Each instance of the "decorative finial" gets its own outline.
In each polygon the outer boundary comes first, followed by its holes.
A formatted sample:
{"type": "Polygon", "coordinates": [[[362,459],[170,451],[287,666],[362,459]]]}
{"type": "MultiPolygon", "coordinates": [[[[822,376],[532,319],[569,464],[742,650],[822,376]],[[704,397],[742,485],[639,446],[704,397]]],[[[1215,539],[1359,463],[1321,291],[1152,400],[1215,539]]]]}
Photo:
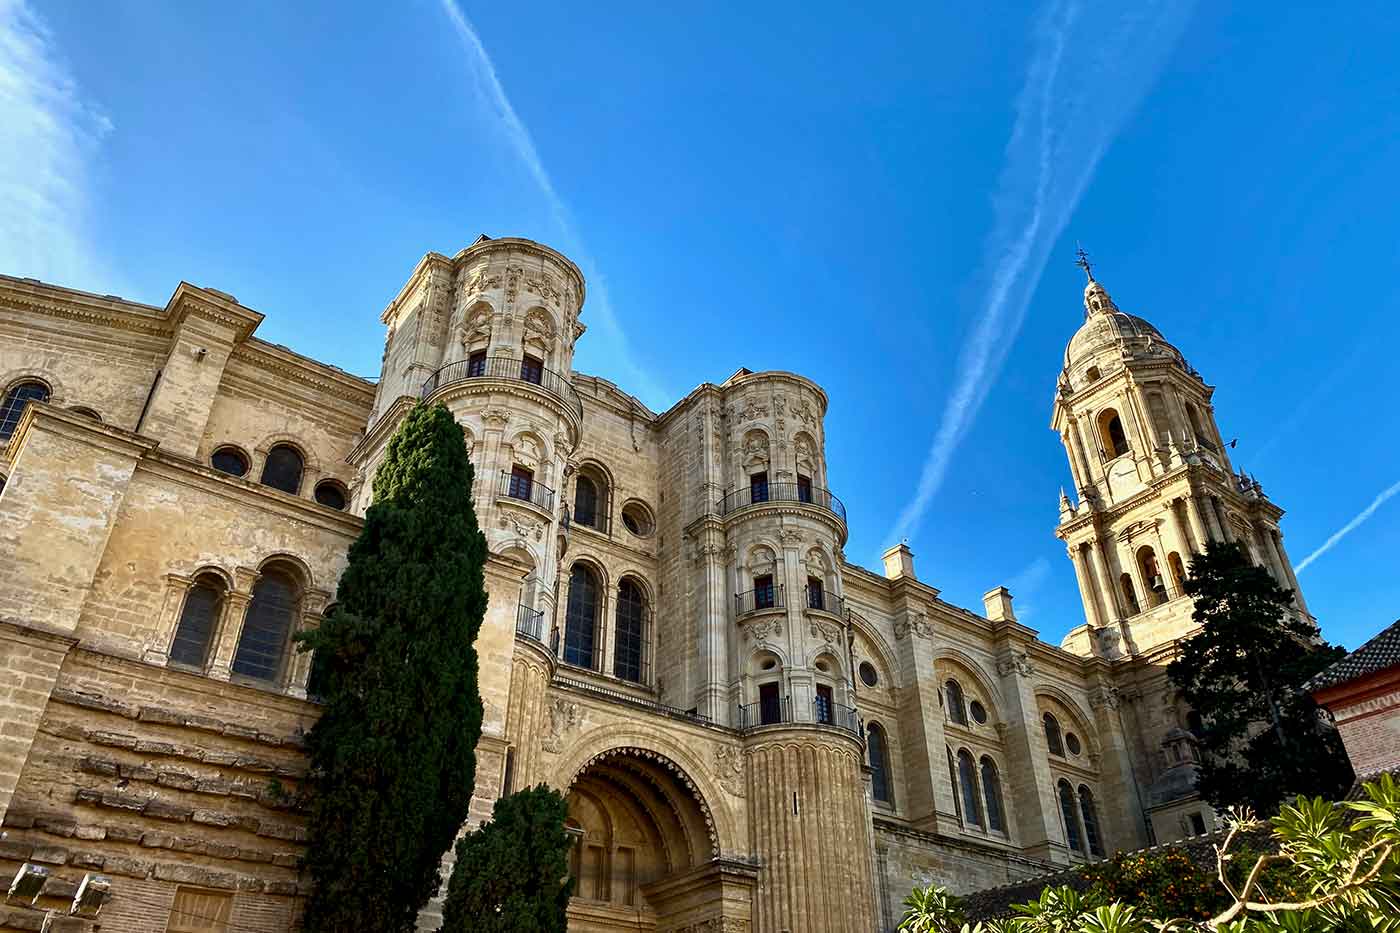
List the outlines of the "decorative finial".
{"type": "Polygon", "coordinates": [[[1088,280],[1091,283],[1095,282],[1092,272],[1092,267],[1087,254],[1077,242],[1076,245],[1076,265],[1080,266],[1085,272],[1088,280]]]}

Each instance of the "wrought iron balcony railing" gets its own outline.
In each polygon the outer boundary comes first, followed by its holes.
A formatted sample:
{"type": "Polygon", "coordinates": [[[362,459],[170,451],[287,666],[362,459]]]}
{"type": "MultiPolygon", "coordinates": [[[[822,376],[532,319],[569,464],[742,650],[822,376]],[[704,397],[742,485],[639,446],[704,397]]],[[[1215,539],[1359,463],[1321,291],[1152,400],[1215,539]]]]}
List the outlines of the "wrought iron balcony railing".
{"type": "Polygon", "coordinates": [[[517,634],[541,644],[545,644],[545,635],[544,630],[545,620],[543,611],[532,609],[522,604],[518,606],[516,628],[517,634]]]}
{"type": "Polygon", "coordinates": [[[768,502],[794,502],[814,505],[832,512],[845,524],[847,511],[842,501],[828,490],[803,483],[771,482],[763,484],[755,484],[730,491],[721,500],[718,506],[719,515],[724,516],[742,507],[768,502]]]}
{"type": "Polygon", "coordinates": [[[550,512],[553,511],[555,494],[553,490],[536,480],[502,471],[497,486],[498,495],[532,504],[550,512]]]}
{"type": "Polygon", "coordinates": [[[752,612],[770,609],[780,609],[785,607],[784,585],[779,584],[736,594],[736,617],[742,616],[752,612]]]}
{"type": "Polygon", "coordinates": [[[821,588],[806,586],[804,590],[804,604],[806,608],[832,614],[844,618],[845,614],[844,597],[828,592],[821,588]]]}
{"type": "Polygon", "coordinates": [[[442,367],[426,379],[420,392],[420,398],[426,398],[441,388],[470,379],[503,379],[531,383],[558,398],[581,422],[583,402],[567,377],[519,359],[495,357],[483,360],[460,360],[442,367]]]}
{"type": "Polygon", "coordinates": [[[863,735],[858,711],[853,707],[843,706],[829,702],[819,696],[813,699],[813,721],[818,724],[828,725],[843,729],[858,736],[863,735]]]}
{"type": "Polygon", "coordinates": [[[790,697],[785,696],[766,699],[738,707],[737,729],[745,730],[764,725],[789,723],[793,722],[790,697]]]}

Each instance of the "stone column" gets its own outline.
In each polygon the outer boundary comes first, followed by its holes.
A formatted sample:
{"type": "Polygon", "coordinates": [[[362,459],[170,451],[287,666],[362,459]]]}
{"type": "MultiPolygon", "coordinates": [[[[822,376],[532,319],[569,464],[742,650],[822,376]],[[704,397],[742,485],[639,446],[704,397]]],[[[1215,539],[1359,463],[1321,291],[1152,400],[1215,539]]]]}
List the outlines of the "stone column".
{"type": "Polygon", "coordinates": [[[696,688],[693,701],[698,710],[716,723],[729,724],[733,715],[729,699],[730,671],[729,632],[732,625],[732,598],[729,591],[723,526],[714,515],[706,516],[697,532],[695,561],[699,565],[702,590],[698,600],[696,634],[698,642],[698,664],[696,688]]]}
{"type": "Polygon", "coordinates": [[[907,795],[902,807],[916,828],[932,831],[957,832],[956,806],[947,777],[944,713],[939,698],[940,688],[934,665],[931,641],[932,628],[924,611],[906,605],[899,610],[895,620],[896,653],[901,670],[897,724],[907,795]]]}
{"type": "Polygon", "coordinates": [[[1292,588],[1297,606],[1303,613],[1309,613],[1306,604],[1295,574],[1282,544],[1282,534],[1275,528],[1270,528],[1268,532],[1270,541],[1273,546],[1279,562],[1285,573],[1288,581],[1288,585],[1292,588]]]}
{"type": "Polygon", "coordinates": [[[1106,851],[1111,852],[1116,849],[1128,851],[1146,846],[1145,817],[1142,813],[1132,766],[1131,752],[1119,713],[1120,700],[1116,689],[1103,683],[1091,690],[1089,698],[1095,717],[1095,725],[1100,745],[1100,775],[1102,795],[1099,801],[1100,815],[1104,818],[1109,835],[1106,840],[1106,851]]]}
{"type": "Polygon", "coordinates": [[[1215,515],[1224,540],[1230,542],[1236,542],[1237,540],[1229,515],[1218,496],[1212,495],[1209,498],[1212,510],[1215,515]]]}
{"type": "Polygon", "coordinates": [[[1005,702],[1004,721],[1006,728],[1004,750],[1007,757],[1007,778],[1004,787],[1012,802],[1021,851],[1029,856],[1059,863],[1068,862],[1067,848],[1060,823],[1039,708],[1034,689],[1034,668],[1025,652],[1013,645],[1006,647],[997,663],[1005,702]]]}
{"type": "Polygon", "coordinates": [[[804,542],[800,532],[789,528],[777,532],[782,548],[782,582],[785,587],[786,613],[785,623],[788,629],[792,666],[785,671],[790,698],[792,719],[797,722],[808,722],[814,719],[814,678],[811,670],[805,667],[807,632],[803,597],[805,582],[805,566],[801,559],[801,549],[804,542]]]}
{"type": "Polygon", "coordinates": [[[1083,438],[1081,425],[1077,419],[1071,419],[1071,426],[1072,438],[1074,442],[1073,450],[1080,460],[1081,472],[1086,484],[1092,486],[1092,480],[1093,474],[1083,438]]]}
{"type": "Polygon", "coordinates": [[[1192,554],[1200,552],[1202,547],[1197,543],[1203,540],[1203,532],[1194,524],[1189,530],[1186,522],[1183,518],[1183,513],[1199,522],[1199,517],[1191,515],[1185,500],[1173,499],[1168,505],[1177,533],[1178,540],[1181,541],[1183,561],[1187,560],[1192,554]]]}
{"type": "Polygon", "coordinates": [[[235,587],[225,595],[209,664],[208,677],[220,680],[228,680],[252,596],[252,589],[260,575],[259,571],[253,568],[235,568],[235,587]]]}
{"type": "Polygon", "coordinates": [[[1087,623],[1092,627],[1097,628],[1107,624],[1103,619],[1093,589],[1092,581],[1088,577],[1088,570],[1082,565],[1078,551],[1078,546],[1072,545],[1068,549],[1068,554],[1074,568],[1082,603],[1084,607],[1087,623]]]}
{"type": "Polygon", "coordinates": [[[1072,476],[1076,491],[1083,488],[1085,484],[1085,480],[1081,471],[1078,458],[1073,448],[1070,434],[1067,429],[1061,436],[1068,455],[1072,476]]]}
{"type": "Polygon", "coordinates": [[[1091,574],[1097,578],[1105,612],[1112,615],[1114,619],[1121,619],[1124,615],[1124,611],[1119,602],[1114,580],[1112,578],[1112,567],[1100,542],[1096,538],[1085,552],[1086,565],[1090,567],[1091,574]],[[1096,564],[1094,556],[1095,549],[1099,552],[1099,559],[1096,564]]]}

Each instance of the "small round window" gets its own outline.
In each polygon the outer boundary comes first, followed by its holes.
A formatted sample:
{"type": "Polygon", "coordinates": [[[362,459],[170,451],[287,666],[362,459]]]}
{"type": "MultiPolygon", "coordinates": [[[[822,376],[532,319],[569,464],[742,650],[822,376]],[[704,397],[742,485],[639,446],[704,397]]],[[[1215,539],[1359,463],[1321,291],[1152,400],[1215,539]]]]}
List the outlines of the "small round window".
{"type": "Polygon", "coordinates": [[[347,502],[345,491],[339,484],[333,481],[324,481],[315,486],[314,497],[318,503],[337,510],[344,510],[347,502]]]}
{"type": "Polygon", "coordinates": [[[973,720],[979,724],[985,724],[987,721],[987,711],[981,702],[977,700],[972,700],[969,705],[969,711],[973,720]]]}
{"type": "Polygon", "coordinates": [[[227,446],[216,449],[211,457],[211,466],[215,469],[226,474],[240,477],[246,475],[249,469],[249,462],[246,456],[236,448],[227,446]]]}
{"type": "Polygon", "coordinates": [[[763,661],[760,666],[762,670],[771,670],[775,668],[777,664],[776,659],[768,658],[763,661]]]}
{"type": "Polygon", "coordinates": [[[861,681],[868,687],[875,687],[879,681],[877,670],[868,660],[860,664],[858,670],[861,681]]]}
{"type": "Polygon", "coordinates": [[[1081,754],[1082,748],[1081,742],[1078,736],[1072,732],[1066,732],[1065,737],[1065,743],[1068,750],[1071,754],[1077,756],[1081,754]]]}
{"type": "Polygon", "coordinates": [[[622,511],[622,521],[627,530],[637,537],[650,537],[655,528],[655,523],[648,508],[639,502],[634,501],[624,504],[622,511]]]}

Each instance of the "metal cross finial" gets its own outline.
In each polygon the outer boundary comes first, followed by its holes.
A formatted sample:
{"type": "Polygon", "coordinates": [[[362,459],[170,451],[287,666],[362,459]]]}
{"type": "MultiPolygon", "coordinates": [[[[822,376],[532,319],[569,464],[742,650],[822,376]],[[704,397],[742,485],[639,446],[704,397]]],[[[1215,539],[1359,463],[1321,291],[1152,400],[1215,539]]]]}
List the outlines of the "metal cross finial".
{"type": "Polygon", "coordinates": [[[1076,247],[1076,265],[1080,266],[1085,272],[1089,282],[1095,282],[1092,272],[1092,267],[1087,254],[1077,242],[1076,247]]]}

